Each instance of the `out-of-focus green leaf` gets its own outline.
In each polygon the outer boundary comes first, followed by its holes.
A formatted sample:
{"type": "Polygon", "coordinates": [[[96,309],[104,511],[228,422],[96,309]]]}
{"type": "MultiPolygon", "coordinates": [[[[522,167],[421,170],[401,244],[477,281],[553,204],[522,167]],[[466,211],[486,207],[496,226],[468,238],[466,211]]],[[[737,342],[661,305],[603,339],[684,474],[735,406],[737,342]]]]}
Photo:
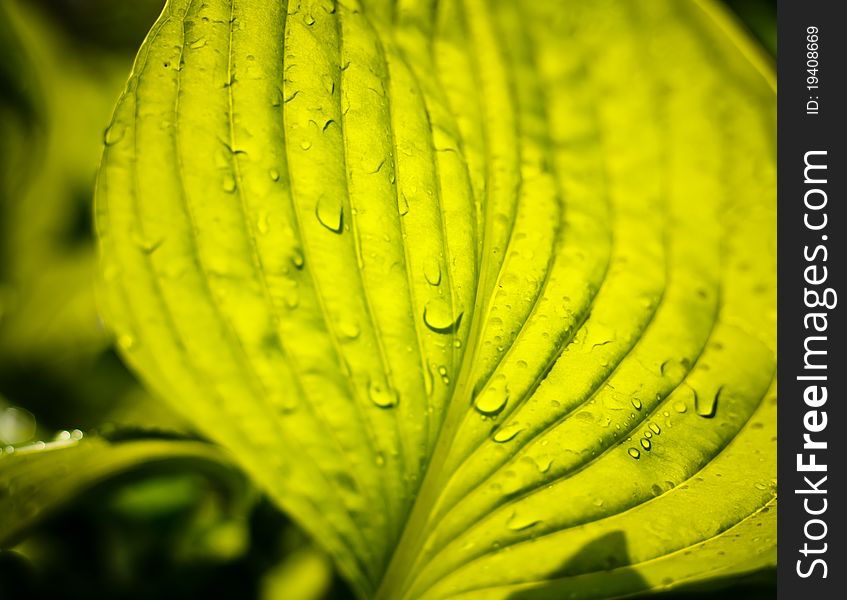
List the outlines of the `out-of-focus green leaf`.
{"type": "Polygon", "coordinates": [[[104,480],[141,466],[164,462],[195,465],[209,470],[231,485],[238,477],[224,453],[215,447],[205,443],[177,440],[143,440],[111,443],[99,438],[82,438],[82,433],[75,432],[62,432],[53,442],[40,442],[19,448],[7,447],[0,455],[0,512],[5,516],[0,523],[0,547],[7,547],[15,543],[25,531],[83,491],[104,480]]]}
{"type": "Polygon", "coordinates": [[[63,28],[74,34],[81,43],[105,49],[135,51],[152,23],[161,11],[165,0],[134,0],[126,1],[104,0],[26,0],[38,5],[62,23],[63,28]]]}
{"type": "Polygon", "coordinates": [[[261,600],[320,600],[326,597],[332,578],[332,564],[326,555],[317,549],[308,547],[292,553],[266,574],[262,579],[261,600]]]}
{"type": "Polygon", "coordinates": [[[267,3],[259,0],[171,0],[143,46],[108,131],[97,195],[107,314],[129,363],[207,435],[230,450],[238,462],[330,554],[362,598],[613,598],[758,570],[775,561],[775,197],[774,82],[768,61],[720,7],[708,1],[514,2],[510,0],[267,3]]]}
{"type": "Polygon", "coordinates": [[[128,426],[185,432],[188,428],[168,410],[139,390],[120,362],[105,351],[112,339],[98,319],[94,290],[96,262],[91,225],[90,204],[102,137],[115,98],[119,95],[131,57],[128,53],[97,50],[69,36],[66,23],[56,22],[29,1],[13,0],[0,4],[0,41],[5,59],[0,67],[0,388],[16,403],[38,414],[44,425],[80,427],[87,430],[109,424],[122,429],[128,426]]]}
{"type": "Polygon", "coordinates": [[[0,40],[13,40],[17,52],[4,53],[4,72],[24,73],[12,81],[21,83],[10,88],[23,90],[12,96],[31,99],[0,107],[3,117],[0,133],[16,122],[34,123],[17,135],[4,135],[0,141],[6,173],[0,173],[0,342],[0,360],[29,361],[49,357],[55,362],[81,362],[100,352],[110,341],[98,320],[94,295],[96,261],[91,233],[90,204],[103,131],[131,58],[121,54],[87,52],[29,2],[3,2],[0,40]],[[7,111],[16,118],[6,118],[7,111]]]}

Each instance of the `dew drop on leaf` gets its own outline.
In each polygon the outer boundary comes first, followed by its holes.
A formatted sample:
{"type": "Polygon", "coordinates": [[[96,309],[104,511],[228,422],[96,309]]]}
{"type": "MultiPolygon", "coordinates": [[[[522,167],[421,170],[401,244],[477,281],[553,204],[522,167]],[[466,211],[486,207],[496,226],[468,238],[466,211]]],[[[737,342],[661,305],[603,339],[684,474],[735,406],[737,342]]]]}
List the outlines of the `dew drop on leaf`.
{"type": "Polygon", "coordinates": [[[234,177],[230,174],[226,174],[223,179],[222,184],[222,188],[224,192],[229,193],[233,193],[236,188],[236,182],[234,177]]]}
{"type": "Polygon", "coordinates": [[[523,430],[523,426],[517,423],[512,423],[499,428],[495,433],[493,437],[494,442],[501,443],[507,442],[513,439],[523,430]]]}
{"type": "Polygon", "coordinates": [[[126,127],[120,122],[115,122],[106,129],[104,133],[104,143],[107,147],[113,145],[120,141],[124,136],[126,127]]]}
{"type": "Polygon", "coordinates": [[[642,403],[640,399],[636,398],[632,398],[631,401],[633,407],[638,410],[641,410],[642,406],[642,403]]]}
{"type": "Polygon", "coordinates": [[[341,233],[343,225],[343,209],[340,200],[336,198],[331,199],[323,198],[318,201],[315,209],[317,220],[327,229],[335,233],[341,233]]]}
{"type": "Polygon", "coordinates": [[[262,210],[257,219],[257,231],[263,235],[269,233],[269,225],[268,214],[262,210]]]}
{"type": "Polygon", "coordinates": [[[640,441],[641,446],[646,450],[650,450],[652,445],[651,441],[649,439],[643,438],[640,441]]]}
{"type": "Polygon", "coordinates": [[[516,510],[508,520],[506,525],[508,529],[515,531],[519,531],[527,529],[540,523],[540,520],[532,517],[520,515],[516,510]]]}
{"type": "Polygon", "coordinates": [[[434,390],[433,374],[432,373],[431,367],[427,364],[424,369],[423,376],[424,374],[424,379],[425,391],[428,396],[431,396],[434,390]]]}
{"type": "Polygon", "coordinates": [[[358,324],[351,320],[344,320],[339,325],[339,331],[341,335],[350,340],[358,338],[360,334],[360,330],[358,324]]]}
{"type": "Polygon", "coordinates": [[[269,175],[272,181],[278,181],[280,177],[280,172],[276,169],[270,169],[269,171],[269,175]]]}
{"type": "Polygon", "coordinates": [[[509,391],[504,377],[500,376],[487,387],[482,392],[476,399],[475,404],[476,409],[481,413],[485,415],[493,415],[498,413],[506,406],[509,396],[509,391]]]}
{"type": "Polygon", "coordinates": [[[683,379],[688,371],[688,359],[677,360],[673,358],[662,363],[660,367],[660,371],[663,377],[665,377],[673,381],[679,381],[683,379]]]}
{"type": "Polygon", "coordinates": [[[371,401],[377,406],[381,408],[391,408],[397,404],[397,397],[396,393],[385,385],[384,384],[372,381],[369,385],[368,390],[368,394],[371,401]]]}
{"type": "Polygon", "coordinates": [[[445,300],[439,298],[428,301],[424,308],[423,315],[423,319],[426,326],[431,330],[437,333],[453,333],[458,329],[463,313],[461,312],[454,316],[450,306],[445,300]]]}
{"type": "Polygon", "coordinates": [[[713,394],[705,395],[695,393],[695,410],[698,415],[705,418],[711,418],[715,416],[718,402],[722,387],[713,394]]]}
{"type": "Polygon", "coordinates": [[[117,341],[120,347],[127,351],[133,350],[137,345],[137,343],[133,335],[125,334],[118,337],[117,341]]]}
{"type": "Polygon", "coordinates": [[[546,460],[542,461],[535,460],[536,467],[540,473],[545,473],[549,471],[551,467],[552,463],[552,458],[547,458],[546,460]]]}
{"type": "Polygon", "coordinates": [[[302,250],[296,247],[293,251],[291,258],[291,261],[294,267],[299,270],[303,269],[305,263],[305,259],[302,250]]]}
{"type": "Polygon", "coordinates": [[[292,310],[299,306],[299,294],[296,289],[291,289],[285,296],[285,303],[288,308],[292,310]]]}
{"type": "Polygon", "coordinates": [[[648,426],[651,431],[657,435],[661,433],[661,429],[659,425],[655,423],[651,422],[648,426]]]}
{"type": "Polygon", "coordinates": [[[440,261],[436,259],[428,260],[424,266],[424,276],[429,285],[436,286],[440,285],[442,276],[440,261]]]}
{"type": "Polygon", "coordinates": [[[13,444],[17,444],[25,442],[32,438],[36,432],[36,421],[34,416],[28,411],[21,408],[9,407],[4,410],[0,411],[0,443],[13,444]]]}
{"type": "Polygon", "coordinates": [[[641,454],[639,450],[635,448],[628,448],[628,453],[631,457],[635,459],[639,459],[641,454]]]}

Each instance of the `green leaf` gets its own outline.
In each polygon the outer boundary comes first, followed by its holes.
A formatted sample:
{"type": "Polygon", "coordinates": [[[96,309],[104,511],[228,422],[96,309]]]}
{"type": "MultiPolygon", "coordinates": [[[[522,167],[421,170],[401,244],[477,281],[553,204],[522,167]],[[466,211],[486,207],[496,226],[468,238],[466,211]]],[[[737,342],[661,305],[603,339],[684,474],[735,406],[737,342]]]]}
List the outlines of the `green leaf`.
{"type": "Polygon", "coordinates": [[[5,57],[0,72],[0,269],[0,360],[7,364],[31,364],[36,361],[72,365],[74,369],[104,349],[109,340],[98,320],[93,287],[97,271],[97,259],[90,227],[92,186],[97,169],[103,124],[107,120],[131,62],[130,56],[91,52],[90,46],[81,48],[29,1],[13,0],[0,7],[0,49],[5,57]]]}
{"type": "Polygon", "coordinates": [[[54,441],[35,443],[21,447],[7,446],[0,454],[0,512],[5,516],[0,523],[0,547],[7,547],[15,543],[30,527],[97,483],[121,473],[149,464],[163,462],[188,464],[205,469],[227,483],[234,483],[238,478],[224,452],[208,443],[177,440],[140,440],[112,443],[97,437],[83,437],[79,431],[61,432],[54,441]]]}
{"type": "Polygon", "coordinates": [[[263,2],[256,0],[171,0],[145,42],[107,134],[97,193],[97,225],[102,247],[105,309],[126,358],[145,381],[236,457],[240,465],[327,551],[361,597],[399,598],[612,597],[755,570],[775,562],[775,98],[772,68],[723,10],[711,2],[423,2],[263,2]]]}

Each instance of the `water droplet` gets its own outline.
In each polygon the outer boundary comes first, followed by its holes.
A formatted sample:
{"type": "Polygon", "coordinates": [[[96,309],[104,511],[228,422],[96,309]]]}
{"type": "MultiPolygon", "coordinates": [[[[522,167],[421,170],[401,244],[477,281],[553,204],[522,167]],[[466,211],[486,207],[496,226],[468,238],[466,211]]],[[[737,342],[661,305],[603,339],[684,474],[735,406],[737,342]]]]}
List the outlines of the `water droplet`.
{"type": "Polygon", "coordinates": [[[75,429],[71,431],[71,439],[75,440],[79,440],[83,438],[84,436],[83,432],[79,429],[75,429]]]}
{"type": "Polygon", "coordinates": [[[456,339],[455,341],[454,339],[453,346],[456,348],[461,348],[462,346],[462,341],[458,339],[456,339]]]}
{"type": "Polygon", "coordinates": [[[657,435],[661,433],[661,429],[659,425],[655,423],[651,422],[648,426],[651,431],[657,435]]]}
{"type": "Polygon", "coordinates": [[[299,305],[299,292],[295,289],[291,289],[286,293],[285,298],[285,303],[288,308],[292,310],[297,308],[299,305]]]}
{"type": "Polygon", "coordinates": [[[641,446],[646,450],[650,450],[652,445],[650,440],[643,437],[640,441],[641,446]]]}
{"type": "Polygon", "coordinates": [[[270,169],[269,174],[270,177],[272,181],[278,181],[280,177],[280,172],[276,169],[270,169]]]}
{"type": "Polygon", "coordinates": [[[353,321],[342,321],[339,326],[339,331],[341,335],[350,340],[358,338],[360,334],[360,329],[357,323],[353,321]]]}
{"type": "Polygon", "coordinates": [[[498,443],[504,443],[513,439],[523,430],[523,426],[517,423],[512,423],[499,428],[495,433],[493,437],[493,440],[498,443]]]}
{"type": "Polygon", "coordinates": [[[233,193],[236,188],[236,183],[235,179],[232,174],[227,173],[224,177],[222,183],[222,189],[227,193],[233,193]]]}
{"type": "Polygon", "coordinates": [[[635,448],[629,448],[627,452],[631,457],[635,459],[639,459],[641,454],[639,450],[635,448]]]}
{"type": "Polygon", "coordinates": [[[458,329],[463,315],[461,311],[455,317],[450,306],[445,300],[439,298],[428,301],[423,312],[423,319],[426,326],[431,330],[437,333],[453,333],[458,329]]]}
{"type": "Polygon", "coordinates": [[[193,49],[198,49],[204,47],[207,43],[205,38],[201,38],[190,44],[190,48],[193,49]]]}
{"type": "Polygon", "coordinates": [[[304,23],[308,26],[310,26],[314,25],[315,21],[314,17],[310,14],[306,14],[303,18],[304,23]]]}
{"type": "Polygon", "coordinates": [[[499,413],[506,405],[509,398],[509,391],[506,382],[505,377],[500,376],[489,384],[475,400],[475,406],[477,410],[485,415],[493,415],[499,413]]]}
{"type": "Polygon", "coordinates": [[[118,122],[114,122],[105,130],[103,140],[105,145],[108,146],[114,145],[124,137],[126,129],[122,123],[118,122]]]}
{"type": "Polygon", "coordinates": [[[149,255],[156,251],[160,247],[163,242],[163,238],[153,239],[148,238],[137,232],[133,232],[130,237],[134,243],[142,253],[149,255]]]}
{"type": "Polygon", "coordinates": [[[318,221],[329,230],[335,233],[341,233],[343,225],[343,208],[341,204],[340,199],[336,198],[331,199],[321,198],[318,202],[315,210],[318,221]]]}
{"type": "Polygon", "coordinates": [[[508,520],[506,526],[513,531],[519,531],[527,529],[540,523],[540,520],[531,517],[521,516],[515,511],[508,520]]]}
{"type": "Polygon", "coordinates": [[[424,268],[424,276],[429,285],[436,286],[440,285],[442,278],[441,263],[436,259],[426,261],[424,268]]]}
{"type": "Polygon", "coordinates": [[[637,398],[632,398],[631,401],[633,407],[638,410],[641,410],[642,406],[642,402],[637,398]]]}
{"type": "Polygon", "coordinates": [[[24,409],[15,407],[8,407],[4,410],[0,411],[0,443],[13,444],[19,444],[27,441],[35,435],[36,431],[36,419],[30,412],[24,409]]]}
{"type": "Polygon", "coordinates": [[[695,393],[695,410],[698,415],[705,418],[711,418],[715,416],[718,402],[722,390],[721,386],[712,396],[711,393],[708,397],[704,397],[704,395],[695,393]]]}
{"type": "Polygon", "coordinates": [[[686,405],[682,402],[680,401],[676,401],[673,406],[675,410],[679,413],[685,413],[687,409],[686,405]]]}
{"type": "Polygon", "coordinates": [[[372,381],[369,386],[368,393],[371,400],[375,405],[381,408],[389,408],[395,406],[397,403],[397,397],[396,393],[385,385],[372,381]]]}
{"type": "Polygon", "coordinates": [[[309,150],[310,149],[312,145],[311,141],[305,140],[300,142],[300,148],[305,151],[309,150]]]}
{"type": "Polygon", "coordinates": [[[71,434],[70,432],[66,430],[62,430],[57,433],[54,437],[55,442],[56,441],[67,441],[71,440],[71,434]]]}
{"type": "Polygon", "coordinates": [[[765,484],[758,482],[757,481],[754,485],[755,488],[761,491],[763,491],[767,490],[767,486],[765,484]]]}
{"type": "Polygon", "coordinates": [[[424,374],[425,393],[426,391],[427,396],[431,396],[434,390],[433,374],[431,368],[429,364],[427,364],[424,369],[423,376],[424,374]]]}
{"type": "Polygon", "coordinates": [[[690,362],[686,357],[680,360],[672,359],[663,362],[660,366],[660,371],[663,377],[667,377],[673,381],[679,381],[683,379],[687,373],[690,362]]]}
{"type": "Polygon", "coordinates": [[[303,269],[305,263],[305,259],[302,250],[299,248],[295,248],[292,253],[291,257],[291,261],[294,267],[299,270],[303,269]]]}
{"type": "Polygon", "coordinates": [[[554,463],[552,458],[548,458],[544,460],[536,460],[535,465],[538,469],[538,473],[545,473],[550,470],[550,466],[554,463]]]}
{"type": "Polygon", "coordinates": [[[261,211],[257,219],[257,229],[260,234],[267,234],[269,230],[269,226],[268,215],[266,211],[261,211]]]}
{"type": "Polygon", "coordinates": [[[137,344],[136,340],[133,335],[127,334],[123,334],[118,337],[117,341],[120,347],[127,351],[129,351],[135,348],[137,344]]]}
{"type": "Polygon", "coordinates": [[[409,205],[408,200],[404,193],[401,192],[398,198],[398,211],[401,216],[405,216],[409,211],[409,205]]]}

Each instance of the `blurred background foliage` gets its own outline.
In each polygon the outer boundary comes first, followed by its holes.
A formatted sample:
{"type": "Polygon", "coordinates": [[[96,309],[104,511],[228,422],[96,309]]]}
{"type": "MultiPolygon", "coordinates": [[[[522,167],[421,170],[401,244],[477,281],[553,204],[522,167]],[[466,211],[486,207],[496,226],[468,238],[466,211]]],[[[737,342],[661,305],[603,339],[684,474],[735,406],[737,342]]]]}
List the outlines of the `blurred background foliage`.
{"type": "MultiPolygon", "coordinates": [[[[94,287],[97,269],[90,201],[105,128],[138,46],[162,7],[163,0],[0,0],[0,299],[0,447],[52,438],[58,431],[76,429],[110,438],[197,436],[162,403],[145,392],[118,359],[109,335],[97,315],[94,287]]],[[[41,524],[13,549],[0,551],[0,599],[48,598],[60,593],[65,598],[194,598],[208,595],[227,598],[305,600],[352,597],[327,560],[292,523],[256,491],[245,489],[234,496],[209,473],[167,463],[138,469],[102,483],[41,524]]],[[[774,55],[776,51],[776,0],[727,0],[752,33],[774,55]]],[[[722,587],[722,594],[740,598],[775,598],[773,572],[722,587]]],[[[683,595],[689,598],[714,597],[714,592],[700,589],[683,595]]]]}

